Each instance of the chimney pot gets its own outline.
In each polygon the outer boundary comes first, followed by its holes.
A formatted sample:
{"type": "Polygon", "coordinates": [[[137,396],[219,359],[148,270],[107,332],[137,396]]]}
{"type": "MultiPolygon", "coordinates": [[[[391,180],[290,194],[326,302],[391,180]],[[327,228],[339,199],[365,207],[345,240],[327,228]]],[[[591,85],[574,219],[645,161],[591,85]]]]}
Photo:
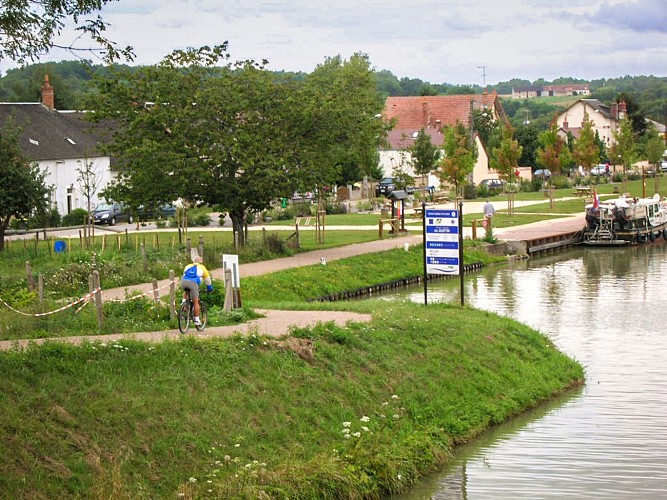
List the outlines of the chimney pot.
{"type": "Polygon", "coordinates": [[[48,74],[45,74],[44,79],[44,83],[41,90],[42,104],[50,109],[55,109],[55,101],[54,90],[52,86],[50,85],[49,78],[48,74]]]}

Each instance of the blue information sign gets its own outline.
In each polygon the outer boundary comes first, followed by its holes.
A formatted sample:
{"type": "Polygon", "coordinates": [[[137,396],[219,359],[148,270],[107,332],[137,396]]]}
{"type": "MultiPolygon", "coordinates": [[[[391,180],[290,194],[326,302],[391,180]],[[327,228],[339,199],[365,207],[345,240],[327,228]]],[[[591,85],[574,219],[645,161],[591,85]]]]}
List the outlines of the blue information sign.
{"type": "Polygon", "coordinates": [[[426,273],[431,274],[437,274],[458,275],[460,271],[459,252],[460,245],[459,224],[459,210],[426,209],[424,214],[425,220],[425,243],[426,273]]]}

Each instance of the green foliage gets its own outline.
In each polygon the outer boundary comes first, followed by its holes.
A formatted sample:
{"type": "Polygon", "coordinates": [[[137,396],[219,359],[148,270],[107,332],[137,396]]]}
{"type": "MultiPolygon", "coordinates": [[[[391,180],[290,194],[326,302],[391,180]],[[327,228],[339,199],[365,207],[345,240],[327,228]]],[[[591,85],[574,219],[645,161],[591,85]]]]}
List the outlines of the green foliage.
{"type": "Polygon", "coordinates": [[[63,216],[61,220],[61,225],[65,227],[70,226],[82,225],[87,217],[88,213],[85,209],[81,208],[76,208],[69,213],[63,216]]]}
{"type": "Polygon", "coordinates": [[[414,172],[418,175],[426,175],[436,168],[442,152],[433,144],[429,135],[422,128],[411,146],[408,150],[411,155],[412,165],[414,172]]]}
{"type": "Polygon", "coordinates": [[[574,144],[574,150],[573,154],[577,165],[583,166],[586,171],[589,171],[592,166],[598,163],[600,155],[599,150],[595,141],[595,135],[593,131],[592,124],[587,114],[584,118],[583,125],[579,135],[574,144]]]}
{"type": "Polygon", "coordinates": [[[440,160],[438,169],[436,173],[442,182],[453,184],[457,193],[464,184],[468,176],[473,170],[477,156],[477,150],[475,144],[471,142],[468,129],[462,123],[458,122],[453,126],[448,126],[444,128],[445,139],[443,148],[444,150],[444,155],[440,160]]]}

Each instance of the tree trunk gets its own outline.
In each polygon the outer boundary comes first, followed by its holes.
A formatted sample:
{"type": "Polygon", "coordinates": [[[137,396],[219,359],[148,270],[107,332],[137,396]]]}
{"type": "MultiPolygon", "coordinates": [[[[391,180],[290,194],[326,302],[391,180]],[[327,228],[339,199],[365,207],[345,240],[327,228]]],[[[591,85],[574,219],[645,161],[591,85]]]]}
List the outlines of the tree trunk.
{"type": "Polygon", "coordinates": [[[244,222],[245,218],[244,216],[244,212],[231,212],[229,213],[232,223],[234,239],[235,246],[237,249],[245,246],[246,240],[245,242],[244,222]]]}
{"type": "Polygon", "coordinates": [[[2,252],[4,251],[5,239],[5,232],[6,228],[3,224],[3,226],[0,226],[0,252],[2,252]]]}

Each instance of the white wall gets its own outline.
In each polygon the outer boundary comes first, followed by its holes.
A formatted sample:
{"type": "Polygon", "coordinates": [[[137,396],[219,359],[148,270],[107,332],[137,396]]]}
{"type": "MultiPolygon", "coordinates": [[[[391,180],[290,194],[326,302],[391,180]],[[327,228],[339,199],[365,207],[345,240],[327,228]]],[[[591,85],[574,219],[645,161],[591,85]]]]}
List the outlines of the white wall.
{"type": "Polygon", "coordinates": [[[95,195],[90,199],[93,207],[104,200],[96,196],[101,192],[117,174],[110,171],[110,157],[98,157],[96,158],[83,158],[60,161],[50,160],[38,162],[40,169],[46,171],[45,184],[52,187],[51,200],[51,207],[57,209],[61,215],[65,215],[75,208],[82,208],[87,209],[87,200],[81,191],[82,187],[78,179],[80,173],[76,170],[84,168],[86,162],[90,162],[99,182],[95,195]],[[68,205],[68,196],[71,200],[68,205]]]}

